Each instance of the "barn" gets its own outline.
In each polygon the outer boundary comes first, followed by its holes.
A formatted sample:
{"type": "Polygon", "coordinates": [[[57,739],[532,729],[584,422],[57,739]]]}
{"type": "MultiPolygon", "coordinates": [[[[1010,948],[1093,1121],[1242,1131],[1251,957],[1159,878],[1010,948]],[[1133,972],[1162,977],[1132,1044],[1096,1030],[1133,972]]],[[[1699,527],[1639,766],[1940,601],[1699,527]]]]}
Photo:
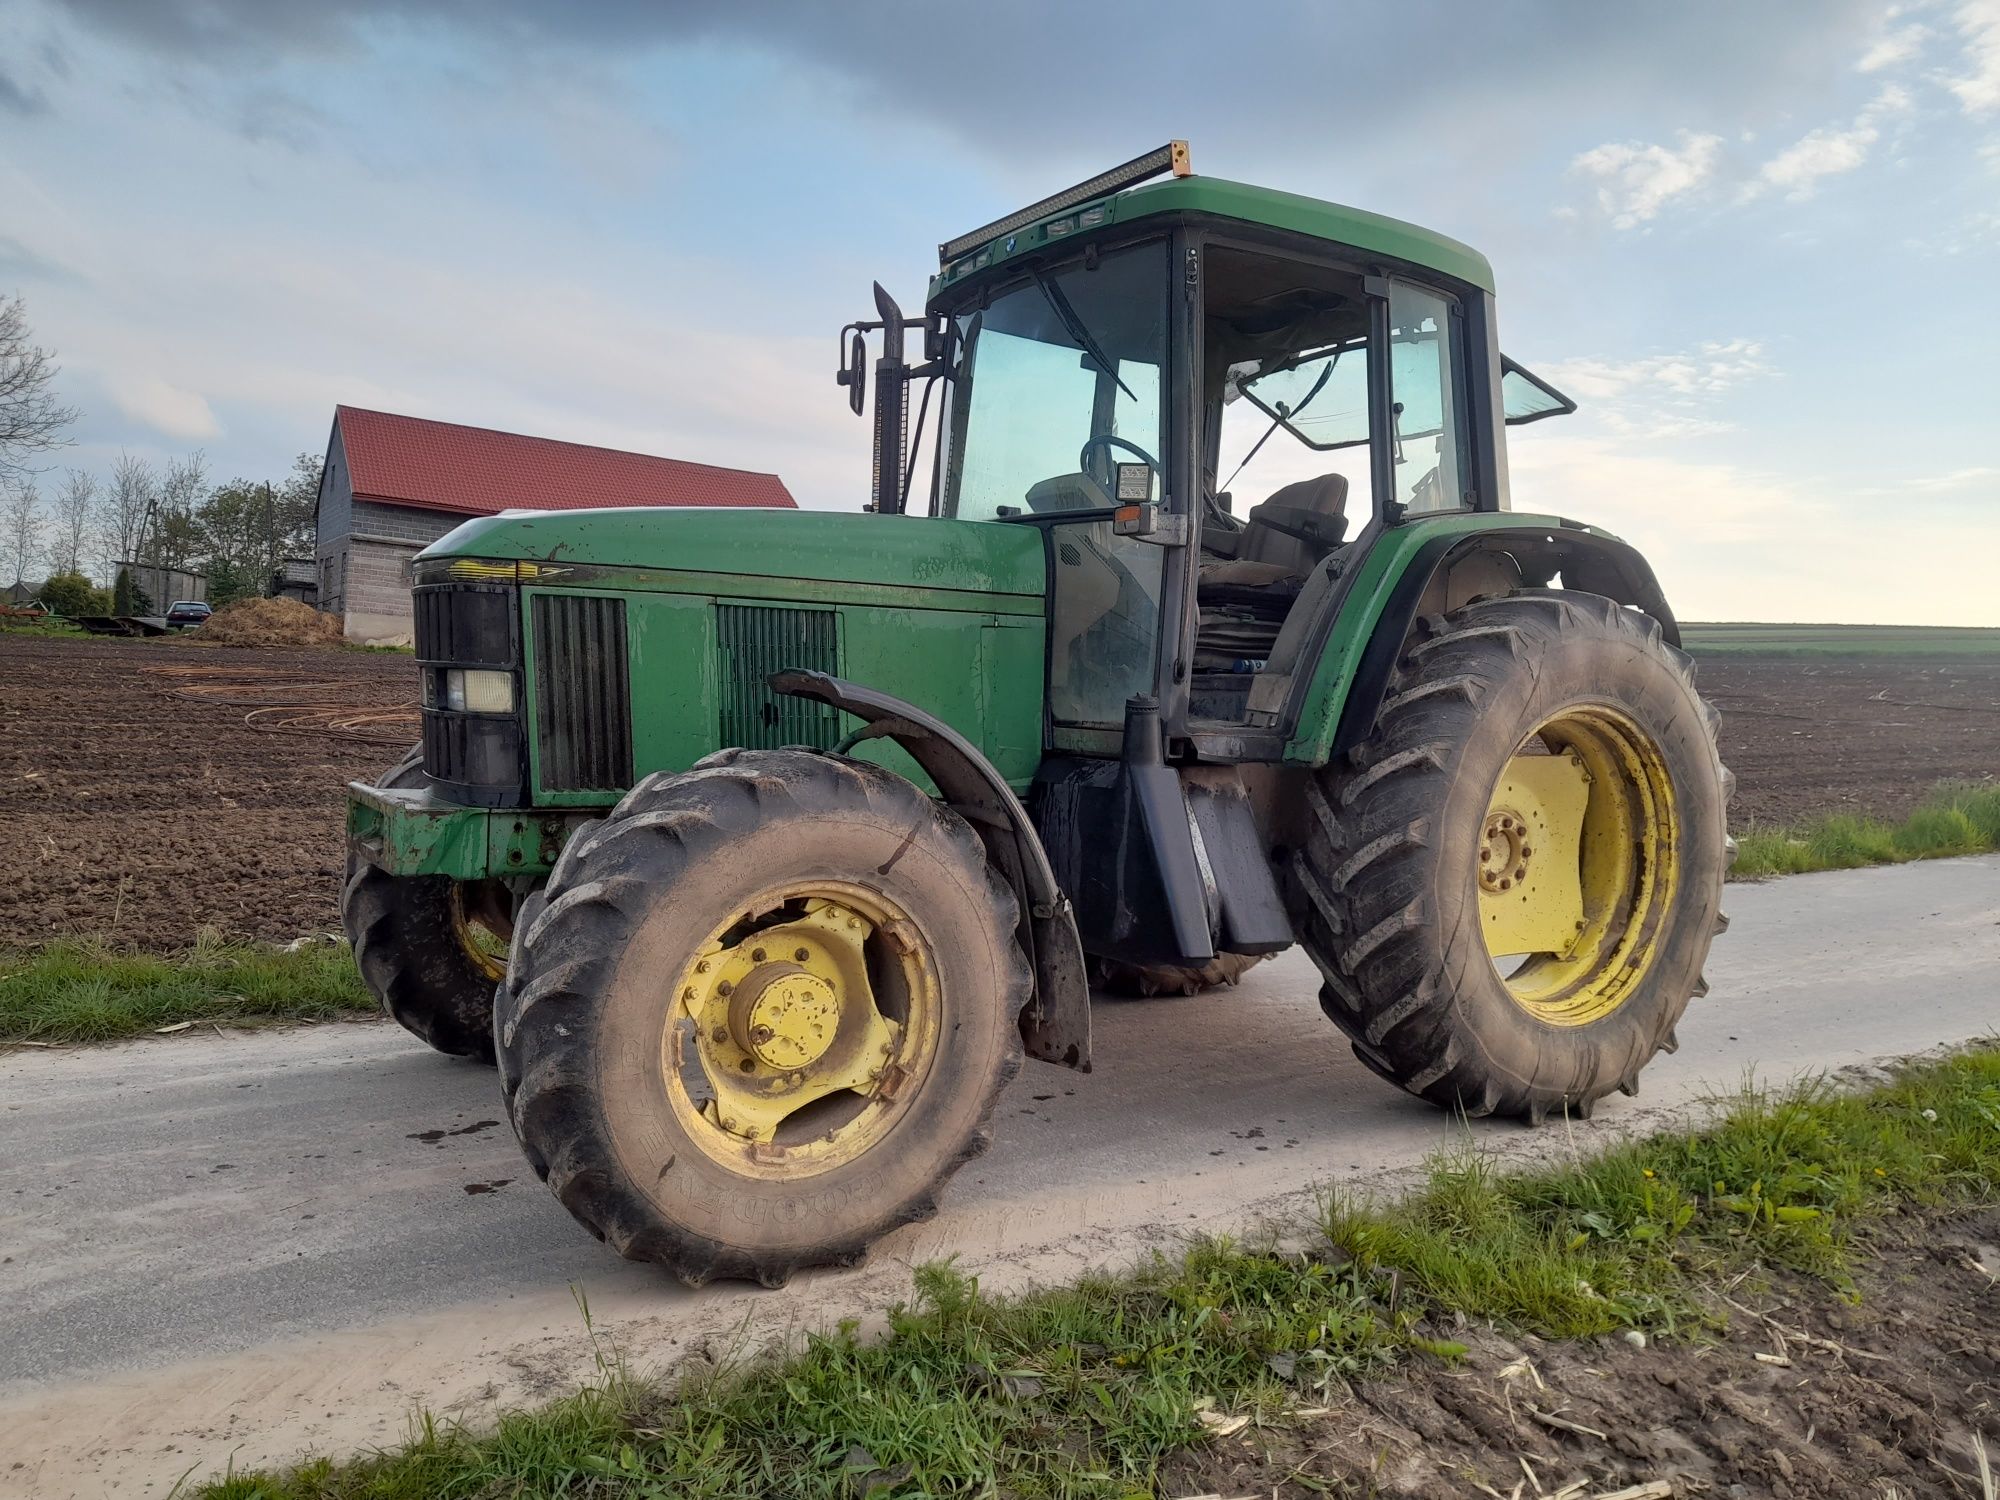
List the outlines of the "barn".
{"type": "Polygon", "coordinates": [[[347,638],[362,644],[408,643],[412,634],[411,562],[419,550],[468,519],[506,510],[649,506],[728,506],[795,508],[795,501],[777,476],[342,405],[336,408],[315,511],[318,607],[341,616],[347,638]]]}

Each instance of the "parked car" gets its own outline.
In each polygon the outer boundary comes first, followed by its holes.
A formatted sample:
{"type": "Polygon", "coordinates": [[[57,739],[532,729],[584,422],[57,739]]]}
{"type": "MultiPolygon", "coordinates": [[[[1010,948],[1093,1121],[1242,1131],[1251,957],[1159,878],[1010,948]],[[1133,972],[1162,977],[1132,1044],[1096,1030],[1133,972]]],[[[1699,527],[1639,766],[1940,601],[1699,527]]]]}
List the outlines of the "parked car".
{"type": "Polygon", "coordinates": [[[166,612],[165,619],[169,626],[193,628],[204,623],[213,612],[212,606],[204,601],[184,600],[174,602],[166,612]]]}

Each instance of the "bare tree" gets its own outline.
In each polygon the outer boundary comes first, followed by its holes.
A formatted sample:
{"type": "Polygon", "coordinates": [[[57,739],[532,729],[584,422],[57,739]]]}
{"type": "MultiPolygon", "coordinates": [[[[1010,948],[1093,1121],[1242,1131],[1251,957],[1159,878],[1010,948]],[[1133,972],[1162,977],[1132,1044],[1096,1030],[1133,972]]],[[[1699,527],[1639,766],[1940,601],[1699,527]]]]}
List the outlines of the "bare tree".
{"type": "Polygon", "coordinates": [[[58,369],[50,352],[33,344],[25,316],[25,304],[19,296],[0,295],[0,477],[20,485],[31,472],[30,459],[67,443],[65,431],[77,418],[76,410],[57,401],[52,388],[58,369]]]}
{"type": "Polygon", "coordinates": [[[122,452],[112,469],[111,481],[98,515],[97,530],[103,577],[113,580],[119,562],[136,561],[149,505],[156,499],[157,479],[149,463],[122,452]]]}
{"type": "Polygon", "coordinates": [[[84,564],[84,547],[96,514],[97,480],[86,471],[71,469],[66,471],[56,491],[54,503],[55,530],[50,544],[48,561],[52,573],[78,574],[82,572],[84,564]]]}
{"type": "MultiPolygon", "coordinates": [[[[41,536],[44,523],[40,511],[40,496],[33,483],[21,482],[7,487],[4,502],[0,502],[0,544],[6,547],[14,584],[22,584],[38,560],[41,536]]],[[[5,570],[0,570],[0,577],[6,576],[5,570]]]]}
{"type": "Polygon", "coordinates": [[[206,476],[205,455],[199,449],[182,459],[169,460],[161,482],[157,512],[148,532],[150,560],[169,569],[182,569],[196,556],[202,540],[196,512],[202,499],[206,476]]]}

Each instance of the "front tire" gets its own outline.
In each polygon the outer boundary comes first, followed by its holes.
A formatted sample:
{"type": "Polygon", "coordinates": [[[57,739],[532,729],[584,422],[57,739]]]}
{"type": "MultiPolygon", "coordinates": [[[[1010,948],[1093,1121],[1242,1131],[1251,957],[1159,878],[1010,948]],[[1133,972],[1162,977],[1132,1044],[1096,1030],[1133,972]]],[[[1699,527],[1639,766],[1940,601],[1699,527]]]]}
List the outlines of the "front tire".
{"type": "MultiPolygon", "coordinates": [[[[357,855],[349,854],[342,901],[343,925],[364,983],[392,1019],[440,1053],[493,1062],[492,1009],[494,994],[506,967],[505,944],[512,931],[512,893],[499,881],[461,882],[440,876],[393,876],[357,855]]],[[[410,788],[424,785],[420,750],[413,750],[376,783],[384,788],[410,788]]]]}
{"type": "Polygon", "coordinates": [[[1731,779],[1718,758],[1715,712],[1695,694],[1692,662],[1663,641],[1657,621],[1602,597],[1566,591],[1522,590],[1421,622],[1399,666],[1369,739],[1308,783],[1305,840],[1291,867],[1299,927],[1323,976],[1322,1005],[1369,1068],[1415,1095],[1467,1114],[1540,1118],[1565,1109],[1584,1115],[1613,1088],[1636,1093],[1641,1068],[1665,1047],[1689,999],[1707,990],[1701,971],[1713,936],[1726,925],[1719,904],[1729,856],[1724,811],[1731,779]]]}
{"type": "Polygon", "coordinates": [[[605,820],[566,847],[545,890],[525,905],[510,972],[496,1005],[496,1033],[508,1113],[531,1165],[584,1226],[628,1258],[659,1263],[693,1285],[720,1276],[777,1285],[802,1266],[855,1263],[880,1234],[933,1213],[940,1184],[988,1143],[991,1106],[1022,1058],[1017,1019],[1029,996],[1029,969],[1014,939],[1017,905],[968,823],[901,778],[867,763],[802,752],[722,750],[686,772],[643,779],[605,820]]]}

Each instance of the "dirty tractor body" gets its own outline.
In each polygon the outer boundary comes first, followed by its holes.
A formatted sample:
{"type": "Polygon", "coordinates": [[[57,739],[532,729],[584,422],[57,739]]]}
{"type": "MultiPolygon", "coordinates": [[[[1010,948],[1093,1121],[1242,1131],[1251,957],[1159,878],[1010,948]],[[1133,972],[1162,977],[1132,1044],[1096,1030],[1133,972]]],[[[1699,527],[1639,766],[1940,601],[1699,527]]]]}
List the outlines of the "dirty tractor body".
{"type": "Polygon", "coordinates": [[[413,570],[424,743],[381,783],[351,788],[346,919],[364,975],[395,1016],[443,1051],[497,1058],[513,1124],[532,1165],[594,1234],[694,1281],[723,1274],[777,1282],[801,1265],[852,1262],[883,1232],[932,1211],[940,1183],[987,1140],[992,1102],[1024,1056],[1088,1070],[1092,986],[1193,992],[1297,943],[1320,969],[1324,1008],[1367,1066],[1408,1091],[1470,1115],[1584,1113],[1669,1047],[1720,918],[1728,779],[1664,595],[1634,549],[1584,522],[1512,507],[1505,427],[1573,408],[1499,351],[1491,269],[1458,242],[1360,211],[1191,175],[1178,144],[944,246],[923,316],[908,319],[878,287],[876,316],[842,330],[842,378],[857,412],[872,385],[876,475],[865,513],[637,510],[505,514],[468,523],[420,555],[413,570]]]}

